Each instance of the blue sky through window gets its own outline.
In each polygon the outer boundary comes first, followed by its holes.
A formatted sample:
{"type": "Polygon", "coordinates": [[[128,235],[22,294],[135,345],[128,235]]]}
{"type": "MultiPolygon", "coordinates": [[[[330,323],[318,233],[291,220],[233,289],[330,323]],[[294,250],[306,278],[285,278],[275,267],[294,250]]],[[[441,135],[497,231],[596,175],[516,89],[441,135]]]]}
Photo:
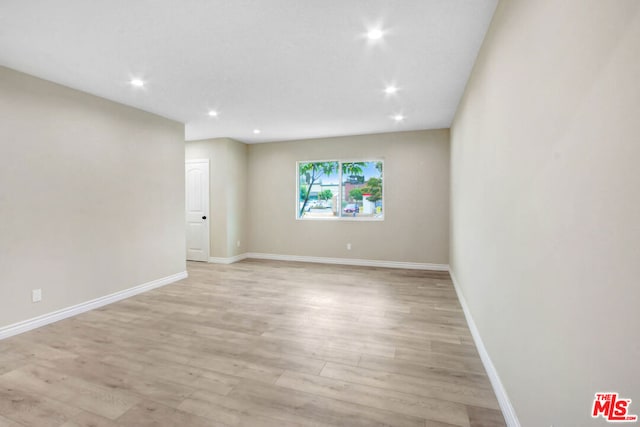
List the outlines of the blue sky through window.
{"type": "MultiPolygon", "coordinates": [[[[364,173],[365,183],[369,178],[373,177],[380,178],[380,172],[376,168],[376,160],[371,162],[365,162],[365,166],[362,168],[364,173]]],[[[323,185],[339,184],[339,172],[337,171],[329,176],[323,175],[320,180],[323,185]]],[[[348,177],[343,177],[343,180],[347,178],[348,177]]],[[[320,182],[317,183],[320,184],[320,182]]]]}

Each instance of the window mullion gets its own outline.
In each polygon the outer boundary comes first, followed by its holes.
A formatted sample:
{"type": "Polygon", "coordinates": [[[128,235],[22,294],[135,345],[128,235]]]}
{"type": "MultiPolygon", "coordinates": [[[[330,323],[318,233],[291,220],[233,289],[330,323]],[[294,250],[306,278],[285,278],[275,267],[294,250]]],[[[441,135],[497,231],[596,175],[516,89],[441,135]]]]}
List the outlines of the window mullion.
{"type": "Polygon", "coordinates": [[[339,172],[338,193],[338,204],[337,215],[339,218],[342,217],[342,210],[343,188],[343,166],[341,161],[338,162],[339,166],[339,172]]]}

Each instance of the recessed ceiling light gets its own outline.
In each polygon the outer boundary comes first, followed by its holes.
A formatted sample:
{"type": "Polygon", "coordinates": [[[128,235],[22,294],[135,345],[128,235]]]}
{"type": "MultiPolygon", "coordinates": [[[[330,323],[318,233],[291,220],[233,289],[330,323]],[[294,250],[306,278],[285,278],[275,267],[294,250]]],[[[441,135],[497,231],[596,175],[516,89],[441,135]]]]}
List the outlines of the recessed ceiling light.
{"type": "Polygon", "coordinates": [[[398,90],[398,89],[396,86],[392,85],[388,86],[384,89],[384,91],[385,93],[389,95],[396,94],[398,90]]]}
{"type": "Polygon", "coordinates": [[[397,114],[393,116],[392,115],[392,119],[397,122],[400,122],[404,120],[406,118],[401,114],[397,114]]]}
{"type": "Polygon", "coordinates": [[[208,112],[208,115],[212,117],[216,117],[218,116],[218,112],[214,110],[212,110],[208,112]]]}
{"type": "Polygon", "coordinates": [[[144,81],[140,79],[134,78],[135,79],[131,79],[130,84],[135,87],[143,87],[145,83],[144,81]]]}
{"type": "Polygon", "coordinates": [[[261,132],[261,130],[259,129],[254,129],[253,132],[255,134],[260,134],[261,132]]]}
{"type": "Polygon", "coordinates": [[[382,38],[384,34],[382,30],[378,28],[374,28],[376,29],[370,29],[367,34],[367,38],[370,40],[378,40],[382,38]]]}

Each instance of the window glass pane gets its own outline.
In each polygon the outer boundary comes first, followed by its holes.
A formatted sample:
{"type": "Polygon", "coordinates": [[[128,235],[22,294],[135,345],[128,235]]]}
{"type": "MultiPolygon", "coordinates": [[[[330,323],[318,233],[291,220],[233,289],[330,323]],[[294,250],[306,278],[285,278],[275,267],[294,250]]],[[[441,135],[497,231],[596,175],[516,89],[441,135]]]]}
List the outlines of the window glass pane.
{"type": "Polygon", "coordinates": [[[341,216],[346,217],[358,217],[379,218],[383,218],[383,197],[382,193],[383,165],[383,161],[366,161],[364,162],[342,162],[342,203],[341,216]]]}
{"type": "Polygon", "coordinates": [[[338,214],[338,204],[337,199],[339,191],[339,164],[336,160],[327,162],[302,162],[298,163],[298,184],[299,188],[298,203],[298,218],[335,218],[338,214]]]}

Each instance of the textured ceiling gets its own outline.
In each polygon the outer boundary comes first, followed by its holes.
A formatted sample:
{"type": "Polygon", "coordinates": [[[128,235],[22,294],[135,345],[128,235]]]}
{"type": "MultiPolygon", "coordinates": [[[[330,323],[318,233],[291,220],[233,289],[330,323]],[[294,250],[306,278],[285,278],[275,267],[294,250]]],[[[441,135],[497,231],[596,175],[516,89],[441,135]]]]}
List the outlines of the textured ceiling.
{"type": "Polygon", "coordinates": [[[498,0],[102,0],[38,0],[0,0],[0,64],[14,69],[185,123],[187,140],[227,136],[247,143],[319,137],[449,127],[498,0]],[[383,29],[384,37],[376,42],[366,39],[366,32],[374,26],[383,29]],[[396,95],[386,95],[382,89],[393,82],[400,89],[396,95]],[[129,83],[133,77],[146,81],[143,88],[133,88],[129,83]],[[397,124],[390,116],[400,113],[406,118],[397,124]],[[218,118],[207,116],[211,109],[219,112],[218,118]]]}

